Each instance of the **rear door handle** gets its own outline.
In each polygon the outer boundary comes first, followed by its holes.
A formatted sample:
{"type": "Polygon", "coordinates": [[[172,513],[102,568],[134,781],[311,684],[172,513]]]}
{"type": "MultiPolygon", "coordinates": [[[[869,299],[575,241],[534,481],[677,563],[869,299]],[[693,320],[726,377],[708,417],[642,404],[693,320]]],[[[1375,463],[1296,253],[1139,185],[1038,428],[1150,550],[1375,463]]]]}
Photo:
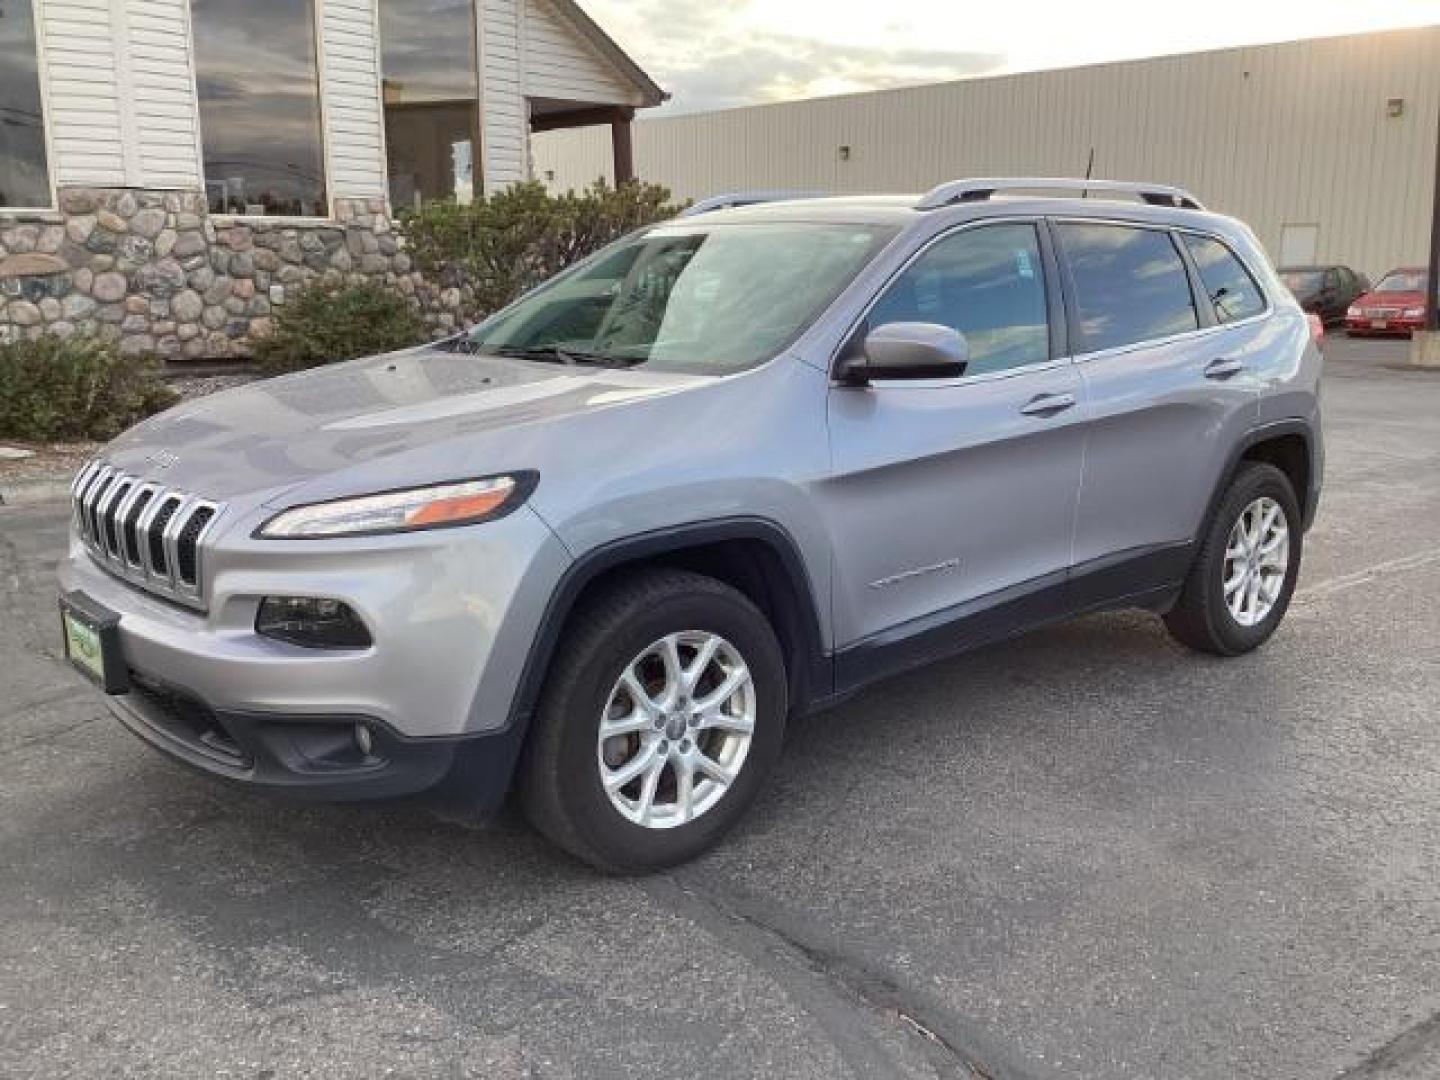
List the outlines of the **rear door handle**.
{"type": "Polygon", "coordinates": [[[1245,365],[1239,360],[1231,358],[1221,358],[1213,361],[1205,367],[1204,374],[1206,378],[1222,380],[1227,379],[1243,371],[1245,365]]]}
{"type": "Polygon", "coordinates": [[[1075,396],[1066,392],[1062,394],[1042,394],[1036,397],[1021,407],[1020,411],[1023,415],[1037,417],[1049,417],[1074,407],[1077,403],[1075,396]]]}

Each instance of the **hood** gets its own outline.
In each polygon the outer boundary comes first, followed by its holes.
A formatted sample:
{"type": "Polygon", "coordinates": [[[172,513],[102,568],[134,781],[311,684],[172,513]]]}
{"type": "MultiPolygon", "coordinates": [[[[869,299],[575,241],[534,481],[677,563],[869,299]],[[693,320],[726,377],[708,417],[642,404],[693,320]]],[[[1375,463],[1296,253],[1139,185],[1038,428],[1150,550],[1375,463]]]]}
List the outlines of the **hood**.
{"type": "Polygon", "coordinates": [[[525,448],[571,418],[602,409],[617,408],[714,380],[705,377],[555,364],[468,355],[432,346],[261,381],[185,404],[143,422],[112,442],[102,456],[126,472],[221,501],[253,492],[272,496],[324,476],[362,470],[379,491],[405,483],[433,482],[522,468],[525,448]]]}

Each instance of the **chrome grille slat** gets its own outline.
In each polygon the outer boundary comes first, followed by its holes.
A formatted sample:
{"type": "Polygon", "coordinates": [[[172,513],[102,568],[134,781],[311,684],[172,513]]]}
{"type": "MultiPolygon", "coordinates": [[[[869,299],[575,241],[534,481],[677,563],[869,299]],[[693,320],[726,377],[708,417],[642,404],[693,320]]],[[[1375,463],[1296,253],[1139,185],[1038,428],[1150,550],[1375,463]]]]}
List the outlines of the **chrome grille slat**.
{"type": "Polygon", "coordinates": [[[139,569],[140,565],[138,553],[139,539],[132,520],[138,507],[143,508],[142,498],[150,494],[154,486],[143,483],[136,483],[123,503],[116,510],[116,526],[118,535],[121,561],[128,567],[139,569]]]}
{"type": "Polygon", "coordinates": [[[145,590],[204,610],[204,542],[223,512],[224,505],[123,472],[98,461],[85,466],[71,483],[72,506],[77,535],[97,564],[113,574],[145,590]]]}
{"type": "Polygon", "coordinates": [[[95,544],[99,544],[100,528],[97,513],[97,504],[103,497],[114,477],[116,471],[106,466],[101,470],[93,484],[88,489],[83,505],[83,510],[90,539],[95,544]]]}

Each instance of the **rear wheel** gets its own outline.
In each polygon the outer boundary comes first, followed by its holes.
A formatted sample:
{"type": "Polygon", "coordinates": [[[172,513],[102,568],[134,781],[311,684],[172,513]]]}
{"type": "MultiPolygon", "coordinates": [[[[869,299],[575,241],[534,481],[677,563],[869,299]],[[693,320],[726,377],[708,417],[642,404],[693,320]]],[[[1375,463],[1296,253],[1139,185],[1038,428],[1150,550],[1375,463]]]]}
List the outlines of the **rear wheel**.
{"type": "Polygon", "coordinates": [[[528,818],[550,839],[587,862],[607,871],[632,872],[656,869],[690,859],[715,843],[744,814],[780,749],[787,706],[785,672],[780,646],[765,616],[744,595],[719,581],[689,572],[665,569],[643,572],[611,585],[583,604],[563,636],[549,674],[524,763],[520,792],[528,818]]]}
{"type": "Polygon", "coordinates": [[[1210,524],[1176,607],[1166,616],[1167,627],[1176,639],[1195,649],[1223,656],[1239,655],[1263,644],[1280,626],[1293,594],[1301,561],[1303,538],[1298,500],[1286,475],[1274,466],[1253,461],[1245,464],[1232,482],[1210,524]]]}

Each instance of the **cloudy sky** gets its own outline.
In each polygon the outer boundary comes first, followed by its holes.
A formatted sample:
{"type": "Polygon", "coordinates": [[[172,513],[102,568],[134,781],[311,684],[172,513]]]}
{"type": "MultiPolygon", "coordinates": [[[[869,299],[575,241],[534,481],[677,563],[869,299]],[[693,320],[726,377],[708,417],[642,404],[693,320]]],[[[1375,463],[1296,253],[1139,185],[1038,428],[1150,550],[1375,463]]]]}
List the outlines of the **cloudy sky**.
{"type": "Polygon", "coordinates": [[[1438,0],[1203,0],[1189,3],[1158,0],[1016,0],[1004,4],[986,0],[594,0],[580,2],[674,97],[666,112],[685,112],[953,79],[984,73],[1024,70],[1427,23],[1440,21],[1438,0]]]}

